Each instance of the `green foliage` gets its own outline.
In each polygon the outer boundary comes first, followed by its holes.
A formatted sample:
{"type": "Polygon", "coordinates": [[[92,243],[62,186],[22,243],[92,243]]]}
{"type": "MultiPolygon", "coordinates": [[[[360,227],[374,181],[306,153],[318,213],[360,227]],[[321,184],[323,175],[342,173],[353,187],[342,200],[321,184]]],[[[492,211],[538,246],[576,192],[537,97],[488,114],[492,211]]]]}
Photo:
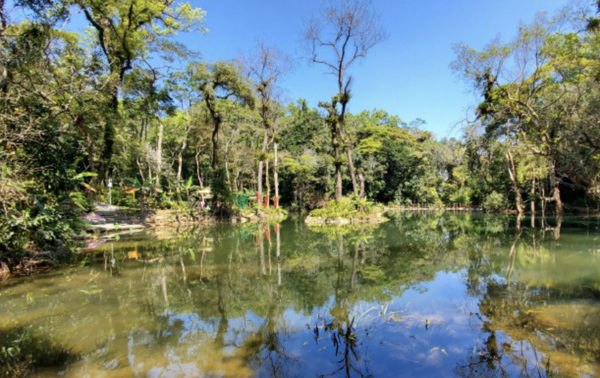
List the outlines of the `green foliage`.
{"type": "MultiPolygon", "coordinates": [[[[130,194],[124,192],[126,191],[118,187],[114,187],[111,194],[112,196],[112,203],[117,206],[134,209],[139,208],[140,204],[139,197],[139,193],[135,198],[130,194]]],[[[104,202],[108,202],[108,192],[104,197],[104,202]]]]}
{"type": "Polygon", "coordinates": [[[376,206],[373,202],[353,196],[352,198],[344,197],[341,201],[330,200],[324,207],[310,211],[310,216],[328,219],[340,218],[351,219],[368,219],[381,216],[383,210],[380,206],[376,206]]]}
{"type": "Polygon", "coordinates": [[[212,193],[214,197],[213,200],[213,212],[217,217],[228,218],[232,215],[232,209],[235,199],[226,182],[226,176],[225,169],[223,168],[215,171],[211,187],[212,193]]]}
{"type": "Polygon", "coordinates": [[[495,191],[494,191],[488,195],[487,195],[483,203],[483,209],[487,212],[498,212],[506,209],[507,205],[505,197],[501,194],[495,191]]]}
{"type": "Polygon", "coordinates": [[[277,208],[272,206],[268,207],[262,207],[261,206],[260,211],[264,212],[267,218],[272,217],[276,218],[282,216],[287,216],[288,212],[287,210],[281,207],[277,207],[277,208]]]}
{"type": "Polygon", "coordinates": [[[330,190],[330,183],[328,179],[332,165],[332,160],[330,156],[324,154],[315,156],[311,151],[304,151],[308,153],[294,157],[291,156],[284,158],[284,170],[282,173],[282,189],[284,194],[284,198],[294,198],[293,205],[300,208],[313,208],[318,207],[330,190]]]}
{"type": "Polygon", "coordinates": [[[106,175],[114,179],[113,203],[130,208],[194,208],[199,187],[211,186],[215,195],[214,211],[221,216],[231,215],[232,193],[256,191],[258,161],[269,162],[267,187],[274,188],[274,142],[278,142],[278,187],[282,205],[295,209],[332,208],[332,212],[365,214],[371,212],[372,202],[434,207],[458,205],[483,206],[492,212],[508,208],[521,196],[524,204],[551,196],[557,209],[563,199],[567,207],[598,204],[600,197],[599,119],[600,101],[598,53],[600,34],[592,21],[587,32],[571,23],[585,12],[551,20],[541,17],[519,29],[512,42],[494,41],[479,51],[459,44],[454,68],[482,94],[476,121],[465,129],[463,140],[437,139],[422,129],[423,119],[404,124],[400,118],[380,109],[353,114],[345,107],[351,99],[349,78],[344,77],[331,101],[312,109],[304,99],[285,106],[277,102],[273,90],[277,77],[289,67],[270,65],[273,50],[260,49],[261,63],[243,66],[240,62],[202,62],[183,45],[166,39],[179,31],[199,29],[205,13],[184,2],[74,0],[70,3],[35,1],[16,2],[14,6],[32,17],[24,22],[8,17],[1,44],[0,65],[6,69],[0,84],[0,262],[18,265],[30,250],[55,250],[78,230],[77,217],[91,209],[92,201],[107,200],[106,175]],[[326,203],[336,192],[339,177],[343,193],[352,193],[347,147],[367,199],[336,207],[326,203]],[[77,7],[90,26],[85,35],[54,26],[77,7]],[[136,190],[136,198],[123,192],[130,185],[136,190]],[[171,72],[173,62],[181,62],[182,71],[171,72]]]}
{"type": "MultiPolygon", "coordinates": [[[[82,225],[78,217],[91,207],[88,199],[79,191],[86,177],[91,177],[95,175],[86,172],[77,174],[74,168],[78,163],[66,166],[66,170],[62,172],[54,172],[55,175],[62,174],[66,176],[54,178],[45,182],[39,182],[31,180],[24,181],[25,175],[18,161],[8,160],[17,166],[13,167],[5,163],[0,164],[2,179],[0,183],[0,191],[3,195],[0,217],[0,263],[6,263],[10,266],[15,266],[19,264],[27,257],[40,251],[50,251],[50,259],[54,261],[65,259],[68,255],[68,248],[67,244],[74,233],[79,232],[82,225]]],[[[44,176],[49,174],[45,171],[44,176]]]]}
{"type": "Polygon", "coordinates": [[[74,0],[73,3],[81,9],[97,36],[97,42],[111,65],[116,65],[119,69],[130,68],[133,61],[147,52],[147,45],[167,36],[175,34],[179,31],[189,30],[200,24],[205,16],[205,12],[198,8],[194,8],[188,3],[178,3],[177,8],[171,7],[172,3],[154,0],[144,0],[140,2],[117,1],[113,0],[97,3],[87,0],[74,0]]]}
{"type": "Polygon", "coordinates": [[[292,103],[288,105],[287,114],[283,121],[286,125],[280,133],[281,147],[295,156],[303,154],[306,149],[310,149],[319,154],[328,154],[331,152],[330,139],[330,133],[325,125],[324,121],[317,110],[309,108],[305,100],[298,100],[296,104],[292,103]]]}
{"type": "Polygon", "coordinates": [[[464,187],[457,190],[457,191],[450,195],[449,199],[449,203],[453,204],[464,205],[472,205],[472,198],[473,192],[471,188],[469,187],[464,187]]]}

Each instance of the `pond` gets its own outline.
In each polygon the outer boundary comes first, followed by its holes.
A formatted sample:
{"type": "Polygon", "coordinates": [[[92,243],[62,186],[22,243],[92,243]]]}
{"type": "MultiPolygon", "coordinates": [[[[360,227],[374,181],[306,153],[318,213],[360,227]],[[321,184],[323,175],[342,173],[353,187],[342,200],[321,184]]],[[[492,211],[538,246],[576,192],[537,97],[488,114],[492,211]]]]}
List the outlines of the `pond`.
{"type": "Polygon", "coordinates": [[[4,283],[0,286],[0,347],[4,347],[1,370],[27,356],[34,367],[32,377],[497,377],[592,377],[600,375],[600,223],[597,218],[572,217],[548,222],[554,227],[515,229],[513,217],[445,213],[391,213],[391,221],[378,226],[307,228],[300,217],[269,225],[218,225],[186,230],[152,230],[113,242],[107,242],[80,256],[79,262],[67,269],[4,283]]]}

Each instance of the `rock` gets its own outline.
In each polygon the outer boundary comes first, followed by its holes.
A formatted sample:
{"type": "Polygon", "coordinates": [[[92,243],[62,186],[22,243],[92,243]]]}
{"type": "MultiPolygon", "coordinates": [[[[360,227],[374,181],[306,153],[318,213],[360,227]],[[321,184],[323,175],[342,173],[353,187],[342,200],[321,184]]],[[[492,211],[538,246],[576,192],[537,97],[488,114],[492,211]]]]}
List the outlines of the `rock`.
{"type": "Polygon", "coordinates": [[[387,221],[388,219],[379,214],[375,216],[370,218],[344,218],[340,217],[332,218],[328,218],[308,216],[305,220],[305,223],[310,226],[317,226],[328,225],[341,226],[353,224],[377,224],[382,223],[387,221]]]}
{"type": "Polygon", "coordinates": [[[101,202],[94,202],[93,205],[95,207],[96,211],[105,212],[119,211],[120,209],[118,206],[114,205],[109,205],[105,203],[101,202]]]}
{"type": "Polygon", "coordinates": [[[0,280],[3,280],[9,277],[10,273],[10,270],[6,264],[2,262],[0,262],[0,280]]]}
{"type": "Polygon", "coordinates": [[[311,225],[321,225],[325,224],[325,219],[320,217],[315,217],[309,216],[305,219],[305,223],[310,226],[311,225]]]}
{"type": "Polygon", "coordinates": [[[330,219],[326,219],[325,223],[329,225],[339,225],[337,226],[347,225],[352,223],[352,220],[346,218],[338,217],[336,218],[330,219]]]}

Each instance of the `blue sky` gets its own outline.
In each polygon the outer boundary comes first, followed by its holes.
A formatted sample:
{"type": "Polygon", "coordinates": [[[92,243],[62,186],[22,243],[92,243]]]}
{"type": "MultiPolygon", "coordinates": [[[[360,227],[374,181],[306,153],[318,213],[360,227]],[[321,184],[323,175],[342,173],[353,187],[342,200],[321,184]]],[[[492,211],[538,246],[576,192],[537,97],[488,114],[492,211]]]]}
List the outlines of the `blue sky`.
{"type": "MultiPolygon", "coordinates": [[[[407,122],[420,118],[427,122],[421,129],[431,131],[438,137],[461,137],[460,122],[466,118],[478,99],[449,67],[455,57],[451,46],[462,41],[473,48],[482,48],[493,39],[499,36],[505,41],[514,37],[520,23],[530,23],[538,12],[545,12],[551,15],[568,4],[568,0],[372,0],[373,11],[379,15],[389,37],[370,51],[366,58],[354,64],[348,73],[353,76],[352,99],[348,107],[351,112],[358,113],[364,110],[383,109],[407,122]]],[[[303,97],[313,108],[321,101],[330,100],[337,90],[335,77],[327,74],[323,66],[309,64],[300,45],[305,25],[312,15],[317,14],[326,1],[320,0],[190,0],[192,6],[201,8],[207,12],[204,26],[210,31],[206,34],[182,33],[175,38],[201,54],[202,59],[210,61],[235,59],[242,53],[251,53],[258,40],[264,40],[268,46],[275,46],[293,57],[297,67],[281,81],[286,101],[295,101],[303,97]]],[[[80,14],[72,18],[72,27],[81,31],[88,25],[80,14]]]]}
{"type": "MultiPolygon", "coordinates": [[[[469,89],[448,67],[454,56],[452,47],[455,43],[464,42],[475,48],[481,48],[497,35],[506,40],[514,36],[520,23],[529,23],[538,11],[552,13],[568,4],[566,0],[372,0],[374,11],[381,15],[381,20],[389,35],[388,39],[373,48],[366,58],[350,69],[353,80],[353,97],[349,105],[350,111],[357,113],[363,110],[382,109],[399,116],[406,122],[422,117],[428,123],[421,128],[434,132],[439,137],[460,136],[460,128],[452,127],[466,117],[468,108],[477,101],[469,89]]],[[[205,25],[210,31],[205,35],[181,35],[177,38],[202,54],[202,58],[209,61],[233,59],[241,52],[250,52],[259,38],[293,56],[297,63],[295,70],[281,82],[288,100],[304,98],[314,107],[320,101],[329,100],[336,91],[336,82],[333,76],[325,74],[324,67],[307,64],[300,43],[303,28],[310,16],[319,10],[325,2],[317,0],[210,0],[200,1],[194,0],[191,4],[207,11],[205,25]]]]}

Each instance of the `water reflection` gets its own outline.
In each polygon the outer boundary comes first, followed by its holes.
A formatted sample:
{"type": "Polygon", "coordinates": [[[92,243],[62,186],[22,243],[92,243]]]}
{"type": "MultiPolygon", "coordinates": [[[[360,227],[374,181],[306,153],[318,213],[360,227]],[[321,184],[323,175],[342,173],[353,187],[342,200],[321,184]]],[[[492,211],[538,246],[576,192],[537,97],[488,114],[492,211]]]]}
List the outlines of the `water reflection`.
{"type": "MultiPolygon", "coordinates": [[[[435,214],[393,213],[391,222],[380,226],[308,229],[298,218],[273,225],[218,226],[189,230],[157,230],[122,241],[101,244],[76,267],[49,275],[12,282],[0,289],[2,346],[18,344],[22,336],[35,330],[35,337],[69,351],[69,358],[49,366],[30,360],[36,376],[104,377],[157,376],[274,377],[311,376],[329,377],[458,376],[594,376],[600,374],[600,256],[598,220],[578,218],[545,221],[539,228],[518,227],[513,217],[470,214],[435,214]]],[[[7,356],[0,360],[6,370],[7,356]]],[[[521,226],[532,224],[524,219],[521,226]]]]}

